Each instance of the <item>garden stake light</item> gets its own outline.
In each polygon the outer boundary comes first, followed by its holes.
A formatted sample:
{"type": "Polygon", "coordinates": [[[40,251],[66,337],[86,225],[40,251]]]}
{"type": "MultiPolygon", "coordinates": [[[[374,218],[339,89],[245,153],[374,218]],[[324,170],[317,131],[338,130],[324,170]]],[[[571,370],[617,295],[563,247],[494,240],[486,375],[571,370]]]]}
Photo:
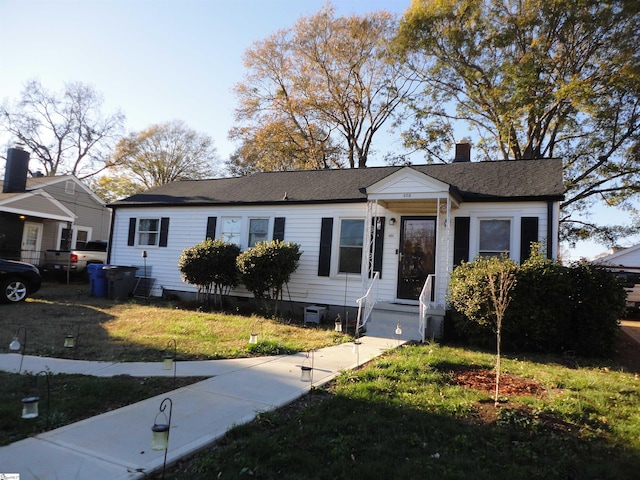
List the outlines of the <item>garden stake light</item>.
{"type": "Polygon", "coordinates": [[[402,334],[402,330],[400,322],[398,321],[395,331],[395,334],[398,338],[398,347],[400,344],[400,337],[402,334]]]}
{"type": "Polygon", "coordinates": [[[70,327],[70,332],[65,337],[64,344],[64,348],[73,349],[73,358],[75,359],[76,355],[76,351],[79,337],[79,323],[73,323],[70,327]],[[73,332],[75,328],[75,333],[73,332]]]}
{"type": "Polygon", "coordinates": [[[340,315],[338,314],[335,321],[335,326],[334,331],[337,332],[342,332],[342,321],[340,315]]]}
{"type": "Polygon", "coordinates": [[[14,353],[21,351],[21,359],[19,368],[18,373],[21,373],[27,341],[27,332],[25,327],[19,327],[16,332],[9,346],[9,350],[14,353]],[[19,334],[21,330],[24,332],[23,341],[21,344],[18,338],[19,338],[19,334]]]}
{"type": "Polygon", "coordinates": [[[177,354],[177,343],[175,339],[170,339],[167,344],[167,348],[164,353],[162,359],[163,357],[162,370],[169,370],[173,369],[174,375],[174,389],[176,382],[176,374],[177,364],[176,360],[177,354]]]}
{"type": "Polygon", "coordinates": [[[306,382],[311,382],[311,388],[313,381],[313,371],[314,353],[312,349],[310,352],[307,352],[306,356],[302,363],[301,368],[301,381],[306,382]]]}
{"type": "Polygon", "coordinates": [[[164,458],[162,474],[161,478],[164,479],[165,475],[166,463],[170,430],[172,411],[172,400],[167,397],[160,404],[159,410],[154,419],[154,424],[152,427],[152,436],[151,447],[153,450],[160,451],[164,450],[164,458]],[[158,423],[158,418],[162,413],[165,423],[158,423]],[[169,413],[168,418],[165,412],[168,404],[169,408],[169,413]]]}
{"type": "MultiPolygon", "coordinates": [[[[26,419],[37,418],[39,415],[39,410],[38,406],[40,398],[37,394],[22,398],[22,418],[26,419]]],[[[50,409],[50,380],[49,382],[50,373],[43,370],[34,375],[36,392],[37,390],[37,379],[39,375],[44,374],[46,378],[47,396],[46,410],[47,414],[46,420],[45,429],[49,429],[50,409]]]]}

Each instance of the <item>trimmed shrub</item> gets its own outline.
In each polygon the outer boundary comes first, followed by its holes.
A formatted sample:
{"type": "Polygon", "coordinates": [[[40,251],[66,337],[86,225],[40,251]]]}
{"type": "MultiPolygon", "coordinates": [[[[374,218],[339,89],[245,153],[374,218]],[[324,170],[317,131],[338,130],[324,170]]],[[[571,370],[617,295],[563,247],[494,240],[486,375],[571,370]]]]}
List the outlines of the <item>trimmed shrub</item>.
{"type": "Polygon", "coordinates": [[[239,279],[239,273],[235,262],[241,250],[237,245],[218,240],[207,239],[199,244],[184,250],[180,257],[178,265],[184,281],[198,287],[198,294],[204,294],[208,303],[211,293],[214,293],[214,302],[222,308],[222,296],[237,286],[239,279]]]}
{"type": "Polygon", "coordinates": [[[269,304],[273,303],[273,313],[277,316],[278,308],[278,302],[281,298],[283,288],[299,265],[299,260],[302,253],[299,249],[299,245],[275,240],[270,242],[260,242],[240,254],[237,259],[237,263],[242,282],[254,295],[255,299],[264,301],[265,308],[269,311],[269,304]]]}
{"type": "MultiPolygon", "coordinates": [[[[556,353],[569,352],[588,357],[600,357],[612,354],[615,346],[619,319],[623,316],[625,305],[625,293],[623,287],[613,275],[603,269],[587,263],[574,264],[568,267],[535,254],[517,269],[517,282],[513,292],[513,298],[505,316],[503,330],[503,344],[506,351],[530,351],[556,353]]],[[[451,275],[450,292],[474,308],[480,321],[473,321],[467,314],[469,309],[457,308],[450,316],[456,334],[471,343],[485,348],[493,345],[495,340],[495,330],[487,315],[491,305],[486,289],[486,280],[482,274],[482,264],[474,261],[457,267],[451,275]]]]}

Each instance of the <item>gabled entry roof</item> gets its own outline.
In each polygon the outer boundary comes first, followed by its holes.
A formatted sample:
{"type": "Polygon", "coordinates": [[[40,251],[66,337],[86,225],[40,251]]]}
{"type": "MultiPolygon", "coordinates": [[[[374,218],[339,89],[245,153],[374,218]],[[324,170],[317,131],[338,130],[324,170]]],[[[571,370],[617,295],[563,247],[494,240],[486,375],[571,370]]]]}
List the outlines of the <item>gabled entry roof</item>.
{"type": "Polygon", "coordinates": [[[279,204],[283,202],[308,204],[321,203],[365,202],[368,197],[368,188],[402,169],[410,169],[431,178],[439,184],[445,184],[463,201],[561,200],[563,196],[562,165],[561,159],[543,159],[537,160],[482,162],[461,162],[449,164],[420,165],[405,167],[373,167],[358,169],[291,171],[258,173],[241,177],[186,181],[177,181],[110,204],[114,208],[139,206],[214,205],[279,204]]]}

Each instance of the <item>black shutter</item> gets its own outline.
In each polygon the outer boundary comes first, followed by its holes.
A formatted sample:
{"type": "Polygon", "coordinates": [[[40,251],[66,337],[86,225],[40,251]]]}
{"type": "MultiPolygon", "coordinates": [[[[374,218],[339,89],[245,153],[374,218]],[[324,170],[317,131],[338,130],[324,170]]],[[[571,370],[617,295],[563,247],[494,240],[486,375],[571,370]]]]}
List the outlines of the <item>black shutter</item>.
{"type": "Polygon", "coordinates": [[[169,217],[162,217],[161,220],[160,231],[159,246],[162,247],[166,247],[168,242],[169,217]]]}
{"type": "Polygon", "coordinates": [[[217,217],[208,217],[207,221],[206,234],[206,239],[210,239],[215,240],[215,236],[217,220],[217,217]]]}
{"type": "Polygon", "coordinates": [[[332,242],[333,218],[326,217],[322,219],[321,225],[319,255],[318,276],[330,276],[330,270],[331,252],[332,242]]]}
{"type": "MultiPolygon", "coordinates": [[[[372,219],[372,226],[374,234],[373,242],[374,246],[373,267],[373,271],[379,272],[379,278],[382,278],[382,265],[384,241],[384,236],[386,220],[386,217],[377,217],[372,219]],[[379,228],[376,227],[379,221],[379,228]]],[[[369,277],[372,277],[373,273],[369,271],[369,277]]]]}
{"type": "Polygon", "coordinates": [[[274,221],[273,236],[273,240],[284,241],[285,223],[285,217],[275,217],[274,221]]]}
{"type": "Polygon", "coordinates": [[[521,231],[520,254],[520,264],[521,264],[528,259],[531,253],[531,244],[538,241],[538,229],[539,221],[538,217],[521,217],[521,231]]]}
{"type": "Polygon", "coordinates": [[[137,219],[135,218],[130,218],[129,221],[128,240],[127,245],[130,246],[134,246],[135,244],[135,239],[136,227],[137,219]]]}
{"type": "Polygon", "coordinates": [[[460,264],[464,261],[469,261],[469,245],[470,217],[456,217],[454,223],[454,267],[460,264]]]}

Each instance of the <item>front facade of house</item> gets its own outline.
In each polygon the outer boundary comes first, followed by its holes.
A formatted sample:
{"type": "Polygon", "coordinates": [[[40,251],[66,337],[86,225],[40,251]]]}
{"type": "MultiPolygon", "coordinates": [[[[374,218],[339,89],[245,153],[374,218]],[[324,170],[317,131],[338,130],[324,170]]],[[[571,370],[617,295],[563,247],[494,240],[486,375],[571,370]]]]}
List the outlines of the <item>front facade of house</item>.
{"type": "MultiPolygon", "coordinates": [[[[482,255],[495,255],[505,252],[517,261],[527,257],[532,240],[543,244],[548,257],[557,257],[559,201],[562,197],[562,166],[559,159],[484,163],[458,162],[450,164],[403,167],[376,167],[364,169],[261,173],[237,178],[176,182],[112,204],[114,210],[109,264],[144,267],[147,275],[154,278],[153,296],[177,292],[195,294],[196,288],[182,282],[177,261],[184,249],[195,245],[208,237],[236,243],[244,250],[259,241],[277,239],[299,244],[302,254],[299,267],[285,290],[285,300],[302,305],[323,305],[336,310],[353,306],[370,285],[372,276],[378,277],[375,285],[377,301],[399,304],[416,305],[428,275],[434,274],[432,307],[443,315],[449,275],[456,263],[482,255]]],[[[231,293],[238,297],[252,297],[240,286],[231,293]]]]}
{"type": "Polygon", "coordinates": [[[44,260],[44,253],[47,249],[64,250],[80,248],[89,240],[107,240],[109,233],[111,213],[102,200],[77,178],[71,175],[49,177],[45,176],[27,178],[29,154],[19,149],[9,149],[4,179],[0,196],[0,257],[25,261],[40,266],[44,260]]]}

